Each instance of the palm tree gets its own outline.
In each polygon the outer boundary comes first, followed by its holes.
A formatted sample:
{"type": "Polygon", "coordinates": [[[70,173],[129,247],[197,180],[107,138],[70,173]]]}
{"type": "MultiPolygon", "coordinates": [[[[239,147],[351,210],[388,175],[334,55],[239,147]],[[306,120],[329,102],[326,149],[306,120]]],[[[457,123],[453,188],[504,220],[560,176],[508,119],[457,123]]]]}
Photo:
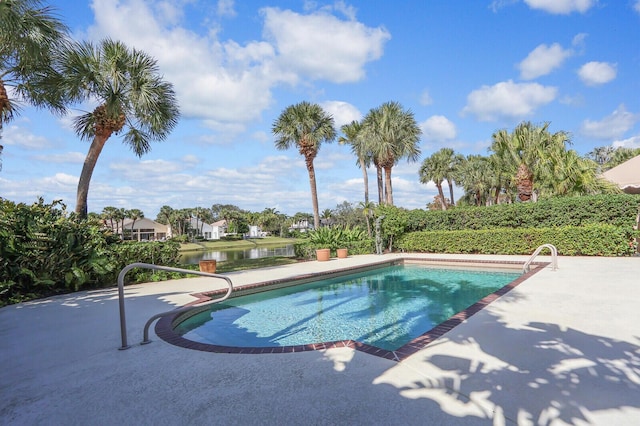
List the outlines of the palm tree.
{"type": "Polygon", "coordinates": [[[469,202],[477,206],[481,206],[488,203],[490,197],[490,193],[495,181],[495,175],[488,158],[478,155],[469,155],[460,165],[460,174],[462,177],[461,183],[465,193],[464,198],[469,202]]]}
{"type": "Polygon", "coordinates": [[[424,160],[419,172],[420,178],[420,182],[425,184],[432,180],[435,183],[438,190],[439,198],[442,210],[447,210],[447,204],[442,187],[442,183],[445,179],[449,185],[450,200],[450,204],[454,206],[453,197],[453,181],[456,174],[456,169],[461,160],[461,156],[455,154],[454,150],[450,148],[443,148],[424,160]]]}
{"type": "Polygon", "coordinates": [[[132,220],[131,225],[131,237],[133,240],[135,222],[139,219],[140,219],[144,218],[144,214],[141,210],[137,209],[130,209],[132,210],[128,210],[128,217],[132,220]]]}
{"type": "Polygon", "coordinates": [[[408,161],[417,161],[420,154],[418,144],[421,131],[415,120],[413,113],[405,109],[397,102],[387,102],[377,108],[370,110],[363,120],[361,132],[363,137],[368,141],[372,152],[374,163],[381,166],[384,171],[385,177],[384,191],[386,204],[393,205],[393,195],[391,179],[392,168],[401,159],[406,157],[408,161]]]}
{"type": "Polygon", "coordinates": [[[360,122],[354,120],[350,123],[342,126],[341,129],[344,135],[338,138],[339,144],[350,144],[352,153],[356,155],[358,165],[361,169],[363,174],[364,190],[364,203],[368,205],[369,201],[368,176],[367,169],[370,165],[372,160],[371,152],[364,138],[359,136],[362,125],[360,122]]]}
{"type": "Polygon", "coordinates": [[[113,222],[117,215],[118,211],[119,210],[115,207],[111,206],[106,206],[108,207],[104,207],[102,211],[101,216],[104,221],[109,221],[111,230],[113,231],[114,229],[114,224],[113,222]]]}
{"type": "Polygon", "coordinates": [[[281,150],[288,149],[293,146],[297,147],[299,152],[304,158],[309,177],[313,209],[314,223],[315,229],[319,229],[320,223],[314,162],[322,142],[332,142],[336,137],[333,117],[325,112],[318,104],[304,102],[287,107],[273,124],[272,131],[276,138],[275,144],[276,148],[281,150]]]}
{"type": "Polygon", "coordinates": [[[366,221],[367,227],[368,236],[370,237],[372,236],[371,229],[371,219],[373,218],[375,209],[375,203],[371,202],[360,202],[358,207],[362,209],[362,213],[364,216],[366,221]]]}
{"type": "Polygon", "coordinates": [[[67,43],[68,28],[53,14],[53,8],[46,6],[39,0],[14,0],[0,2],[0,131],[3,124],[10,122],[19,111],[19,105],[17,100],[9,98],[7,87],[11,87],[19,99],[38,107],[44,107],[58,113],[65,112],[64,93],[56,83],[57,74],[52,64],[52,57],[56,55],[57,49],[67,43]]]}
{"type": "Polygon", "coordinates": [[[550,173],[554,157],[561,156],[566,149],[565,144],[570,143],[567,133],[562,131],[550,134],[548,130],[549,122],[537,127],[528,121],[518,124],[511,135],[505,130],[500,130],[492,135],[493,142],[490,149],[503,160],[514,180],[518,193],[518,200],[523,201],[536,200],[536,180],[550,173]]]}
{"type": "Polygon", "coordinates": [[[129,48],[121,42],[106,39],[95,45],[89,42],[75,43],[61,55],[59,65],[61,73],[61,87],[73,102],[96,101],[100,104],[92,111],[74,118],[74,130],[81,139],[91,140],[91,144],[83,166],[78,185],[76,211],[81,219],[87,216],[87,198],[91,177],[99,156],[107,140],[114,134],[124,131],[123,140],[139,157],[151,150],[150,142],[154,140],[164,140],[177,123],[179,115],[176,97],[172,85],[162,79],[155,60],[143,52],[129,48]]]}
{"type": "MultiPolygon", "coordinates": [[[[53,8],[46,6],[39,0],[14,0],[0,2],[0,139],[4,123],[10,123],[20,110],[20,103],[25,102],[37,107],[46,108],[55,113],[65,113],[65,100],[64,93],[56,82],[57,73],[52,65],[52,58],[59,47],[67,43],[68,28],[53,13],[53,8]],[[8,87],[12,89],[15,97],[10,99],[8,87]]],[[[0,158],[4,148],[0,144],[0,158]]]]}
{"type": "Polygon", "coordinates": [[[423,160],[421,167],[419,171],[420,183],[426,184],[431,181],[433,181],[438,191],[439,199],[442,211],[447,209],[447,208],[442,186],[442,183],[444,179],[444,169],[443,164],[438,162],[437,156],[435,154],[423,160]]]}

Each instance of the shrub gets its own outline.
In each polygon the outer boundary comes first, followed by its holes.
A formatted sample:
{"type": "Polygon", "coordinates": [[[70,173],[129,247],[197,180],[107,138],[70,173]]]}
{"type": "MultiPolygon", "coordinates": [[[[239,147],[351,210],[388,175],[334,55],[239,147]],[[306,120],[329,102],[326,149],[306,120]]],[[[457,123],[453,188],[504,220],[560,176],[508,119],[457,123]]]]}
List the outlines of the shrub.
{"type": "Polygon", "coordinates": [[[503,254],[511,255],[520,254],[531,254],[540,245],[548,243],[553,244],[561,255],[580,256],[625,256],[632,255],[636,249],[634,240],[640,233],[631,229],[610,225],[592,224],[580,227],[572,226],[553,228],[530,228],[457,231],[421,231],[408,233],[398,240],[396,247],[403,251],[442,253],[503,254]]]}
{"type": "Polygon", "coordinates": [[[347,248],[351,254],[365,254],[373,252],[373,240],[369,238],[366,232],[358,227],[350,227],[323,227],[316,230],[307,232],[307,238],[301,242],[294,244],[294,252],[296,257],[306,259],[314,259],[316,249],[329,248],[335,257],[337,248],[347,248]]]}

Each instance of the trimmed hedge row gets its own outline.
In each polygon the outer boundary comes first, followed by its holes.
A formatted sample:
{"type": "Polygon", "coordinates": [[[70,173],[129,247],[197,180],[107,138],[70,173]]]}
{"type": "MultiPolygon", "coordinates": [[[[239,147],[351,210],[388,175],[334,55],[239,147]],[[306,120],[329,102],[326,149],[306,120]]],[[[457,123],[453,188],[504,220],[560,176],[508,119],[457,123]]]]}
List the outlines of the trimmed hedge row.
{"type": "Polygon", "coordinates": [[[607,195],[551,198],[533,203],[524,203],[504,204],[485,207],[465,207],[442,211],[412,210],[407,217],[406,232],[428,230],[434,231],[443,230],[460,230],[506,228],[549,228],[567,226],[582,226],[590,224],[605,224],[631,228],[635,225],[640,205],[640,196],[636,195],[622,194],[618,195],[607,195]]]}
{"type": "Polygon", "coordinates": [[[551,228],[531,228],[449,231],[421,231],[408,233],[399,238],[396,242],[395,247],[402,251],[442,253],[495,254],[513,255],[518,254],[531,254],[540,245],[548,243],[553,244],[561,255],[580,256],[630,256],[636,252],[635,238],[640,236],[640,232],[636,231],[629,227],[624,228],[612,225],[593,224],[579,227],[570,226],[551,228]]]}

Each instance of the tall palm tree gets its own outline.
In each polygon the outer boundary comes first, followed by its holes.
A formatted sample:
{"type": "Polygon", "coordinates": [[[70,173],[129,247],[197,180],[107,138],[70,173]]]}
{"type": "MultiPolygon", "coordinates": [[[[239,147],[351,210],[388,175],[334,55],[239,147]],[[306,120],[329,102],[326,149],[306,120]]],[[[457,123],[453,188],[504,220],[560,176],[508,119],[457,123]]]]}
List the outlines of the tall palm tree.
{"type": "Polygon", "coordinates": [[[440,204],[442,210],[447,210],[447,204],[444,196],[442,184],[445,177],[446,164],[441,161],[436,152],[433,155],[424,159],[419,171],[420,183],[426,184],[431,181],[433,181],[438,191],[440,204]]]}
{"type": "Polygon", "coordinates": [[[477,206],[481,206],[488,203],[490,196],[490,192],[495,180],[494,172],[488,158],[478,155],[469,155],[460,165],[460,174],[462,177],[461,183],[465,193],[464,198],[469,202],[477,206]]]}
{"type": "Polygon", "coordinates": [[[442,186],[443,181],[446,180],[449,188],[450,199],[450,205],[455,205],[454,201],[453,184],[454,179],[457,178],[457,168],[464,158],[460,154],[456,154],[454,150],[450,148],[443,148],[424,160],[419,172],[421,183],[425,184],[432,180],[435,183],[438,190],[440,202],[442,210],[447,210],[447,205],[442,186]]]}
{"type": "Polygon", "coordinates": [[[130,49],[121,42],[106,39],[95,45],[89,42],[75,43],[61,55],[59,66],[61,73],[61,87],[73,102],[93,101],[97,100],[99,104],[94,110],[74,118],[74,130],[81,139],[91,140],[91,144],[83,166],[78,185],[76,211],[81,219],[87,216],[87,198],[91,177],[99,156],[106,142],[114,133],[118,134],[124,130],[123,140],[139,157],[150,151],[152,140],[164,140],[177,123],[179,115],[178,105],[172,85],[162,79],[156,61],[145,53],[135,49],[130,49]]]}
{"type": "Polygon", "coordinates": [[[370,144],[374,162],[380,165],[384,171],[385,177],[384,191],[386,204],[393,205],[393,195],[391,179],[392,168],[404,157],[409,161],[417,161],[420,151],[418,144],[421,132],[412,112],[404,109],[398,102],[387,102],[377,108],[370,110],[363,120],[361,129],[362,135],[370,144]]]}
{"type": "Polygon", "coordinates": [[[568,134],[562,131],[550,134],[548,130],[549,122],[545,123],[541,126],[534,125],[530,122],[521,122],[511,134],[504,130],[499,130],[491,136],[493,140],[490,150],[502,159],[510,174],[514,177],[514,181],[518,192],[518,200],[523,201],[535,200],[536,180],[550,173],[554,157],[561,156],[570,140],[568,134]]]}
{"type": "Polygon", "coordinates": [[[57,74],[52,64],[52,58],[56,56],[57,49],[67,43],[68,27],[54,15],[54,9],[49,6],[44,6],[41,0],[0,1],[0,134],[5,123],[9,123],[20,111],[20,103],[25,102],[35,106],[49,109],[56,113],[65,113],[65,97],[57,82],[57,74]],[[13,99],[9,97],[8,87],[12,88],[12,92],[16,95],[13,99]]]}
{"type": "Polygon", "coordinates": [[[365,139],[359,135],[363,124],[355,120],[350,123],[346,124],[341,127],[344,136],[339,137],[338,142],[341,144],[350,144],[352,153],[357,157],[357,164],[361,169],[363,174],[364,190],[364,203],[368,205],[369,201],[368,174],[366,169],[371,165],[372,158],[371,151],[367,145],[365,139]]]}
{"type": "Polygon", "coordinates": [[[131,209],[129,210],[128,211],[128,217],[132,220],[130,229],[131,233],[131,237],[133,240],[135,222],[139,219],[143,219],[144,218],[144,214],[141,210],[137,209],[131,209]]]}
{"type": "Polygon", "coordinates": [[[315,229],[319,229],[320,223],[314,161],[322,142],[332,142],[336,137],[333,117],[325,112],[318,104],[303,101],[303,102],[287,107],[273,123],[272,132],[276,137],[275,144],[276,148],[282,150],[295,146],[304,158],[309,177],[313,209],[314,223],[315,229]]]}

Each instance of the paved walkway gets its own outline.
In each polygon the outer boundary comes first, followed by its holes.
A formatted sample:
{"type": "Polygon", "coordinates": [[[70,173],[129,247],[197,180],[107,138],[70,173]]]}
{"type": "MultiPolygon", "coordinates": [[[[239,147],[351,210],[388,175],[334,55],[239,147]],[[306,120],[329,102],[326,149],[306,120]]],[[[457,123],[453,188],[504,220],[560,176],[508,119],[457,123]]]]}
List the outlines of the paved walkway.
{"type": "MultiPolygon", "coordinates": [[[[640,263],[640,258],[560,258],[558,272],[548,267],[401,364],[346,348],[287,354],[259,355],[236,355],[201,352],[175,347],[152,335],[152,344],[139,346],[144,324],[151,315],[193,301],[192,293],[210,289],[211,280],[196,278],[126,287],[126,304],[130,350],[120,350],[117,292],[113,289],[78,293],[0,308],[0,425],[191,425],[340,424],[481,425],[574,424],[625,425],[640,424],[640,263]]],[[[303,263],[275,268],[229,274],[238,285],[382,260],[381,256],[355,256],[348,259],[303,263]]],[[[484,256],[445,256],[456,259],[523,260],[527,257],[484,256]]]]}

